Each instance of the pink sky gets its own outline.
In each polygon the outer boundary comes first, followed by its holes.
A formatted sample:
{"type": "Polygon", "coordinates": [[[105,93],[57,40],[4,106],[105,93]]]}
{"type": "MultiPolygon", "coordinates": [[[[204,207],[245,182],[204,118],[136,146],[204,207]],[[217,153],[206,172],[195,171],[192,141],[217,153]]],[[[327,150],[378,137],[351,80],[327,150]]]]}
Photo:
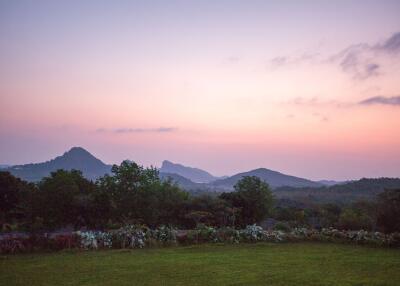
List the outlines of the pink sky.
{"type": "Polygon", "coordinates": [[[216,175],[228,175],[241,171],[262,167],[312,179],[356,179],[361,177],[400,176],[400,17],[400,2],[396,1],[280,1],[275,3],[263,1],[162,1],[153,3],[132,1],[110,2],[40,1],[36,3],[20,1],[0,3],[0,164],[17,164],[44,161],[61,154],[73,146],[82,146],[107,163],[118,163],[124,159],[132,159],[142,164],[159,166],[164,159],[206,169],[216,175]]]}

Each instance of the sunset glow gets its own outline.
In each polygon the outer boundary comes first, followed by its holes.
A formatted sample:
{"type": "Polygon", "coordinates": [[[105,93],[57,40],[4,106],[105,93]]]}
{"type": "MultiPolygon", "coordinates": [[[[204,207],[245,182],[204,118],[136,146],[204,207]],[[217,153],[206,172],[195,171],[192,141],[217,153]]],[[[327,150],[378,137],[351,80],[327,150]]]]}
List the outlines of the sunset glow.
{"type": "Polygon", "coordinates": [[[394,1],[256,1],[159,1],[155,3],[128,1],[118,1],[119,6],[107,1],[4,1],[0,5],[0,164],[17,164],[44,161],[61,154],[73,146],[82,146],[107,163],[119,163],[124,159],[132,159],[142,164],[159,166],[164,159],[205,169],[216,175],[230,175],[236,172],[262,167],[312,179],[357,179],[363,177],[400,177],[400,1],[394,1]]]}

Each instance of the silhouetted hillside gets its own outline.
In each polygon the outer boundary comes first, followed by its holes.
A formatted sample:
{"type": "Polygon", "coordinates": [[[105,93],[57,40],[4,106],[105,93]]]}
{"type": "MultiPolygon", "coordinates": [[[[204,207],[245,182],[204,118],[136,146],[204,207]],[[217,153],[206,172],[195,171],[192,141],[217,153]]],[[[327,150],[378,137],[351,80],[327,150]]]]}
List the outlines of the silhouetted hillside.
{"type": "Polygon", "coordinates": [[[87,179],[95,179],[105,174],[110,172],[111,166],[103,163],[102,161],[98,159],[81,147],[73,147],[72,149],[62,155],[52,160],[41,163],[20,165],[12,166],[3,170],[8,171],[17,177],[33,182],[41,180],[43,177],[47,176],[52,172],[61,169],[69,170],[73,169],[80,170],[87,179]]]}
{"type": "Polygon", "coordinates": [[[196,183],[208,183],[217,179],[219,179],[218,178],[203,170],[197,168],[189,167],[180,164],[176,164],[166,160],[162,162],[162,166],[160,170],[160,172],[172,174],[177,174],[186,178],[196,183]]]}
{"type": "Polygon", "coordinates": [[[233,189],[233,187],[242,177],[247,176],[256,176],[265,181],[272,187],[275,188],[280,186],[303,187],[317,187],[322,186],[322,184],[309,180],[293,176],[283,174],[279,172],[263,168],[259,168],[254,170],[234,175],[225,179],[216,180],[212,184],[213,187],[229,190],[233,189]]]}
{"type": "Polygon", "coordinates": [[[305,202],[310,202],[325,203],[329,202],[338,203],[343,203],[352,202],[360,200],[372,200],[376,198],[376,195],[382,192],[386,189],[396,189],[400,188],[400,178],[379,178],[371,179],[363,178],[363,179],[342,184],[339,184],[328,187],[327,186],[315,188],[304,188],[282,187],[276,188],[273,192],[277,198],[285,198],[305,202]]]}
{"type": "Polygon", "coordinates": [[[179,186],[183,189],[187,191],[202,190],[206,190],[207,188],[207,184],[200,183],[196,183],[180,175],[172,173],[168,173],[160,172],[159,174],[161,179],[164,180],[170,179],[179,186]]]}

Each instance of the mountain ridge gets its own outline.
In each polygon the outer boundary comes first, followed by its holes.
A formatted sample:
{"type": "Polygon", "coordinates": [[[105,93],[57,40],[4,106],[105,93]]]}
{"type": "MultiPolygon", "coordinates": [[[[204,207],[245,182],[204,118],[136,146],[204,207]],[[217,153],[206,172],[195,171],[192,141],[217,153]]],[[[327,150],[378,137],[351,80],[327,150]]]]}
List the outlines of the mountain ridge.
{"type": "Polygon", "coordinates": [[[259,168],[245,172],[239,173],[230,177],[212,182],[212,186],[219,187],[225,189],[233,189],[233,187],[242,177],[247,176],[256,176],[265,181],[272,187],[288,186],[293,187],[319,187],[323,185],[320,183],[306,179],[294,176],[284,174],[279,172],[264,168],[259,168]]]}
{"type": "MultiPolygon", "coordinates": [[[[190,167],[164,160],[159,170],[161,179],[170,178],[184,189],[189,190],[232,191],[234,186],[241,177],[246,176],[256,176],[267,182],[273,188],[284,186],[295,187],[320,187],[324,184],[306,179],[285,174],[265,168],[259,168],[245,172],[239,173],[229,177],[216,177],[208,172],[198,168],[190,167]]],[[[36,182],[53,172],[59,169],[69,170],[74,169],[80,170],[86,178],[93,180],[111,172],[111,165],[106,164],[81,147],[72,147],[70,150],[59,156],[46,162],[12,166],[1,170],[8,171],[14,175],[28,181],[36,182]]]]}
{"type": "Polygon", "coordinates": [[[107,173],[110,173],[111,165],[107,165],[83,148],[81,147],[72,147],[71,149],[60,156],[58,156],[51,160],[39,163],[32,163],[12,166],[4,169],[1,171],[8,171],[12,174],[25,180],[33,182],[39,181],[44,177],[49,176],[51,172],[61,169],[69,170],[76,169],[82,171],[85,177],[93,180],[107,173]]]}
{"type": "Polygon", "coordinates": [[[181,164],[170,162],[172,161],[164,160],[160,169],[160,172],[167,173],[174,173],[184,177],[190,180],[195,183],[209,183],[217,179],[219,178],[214,176],[208,172],[198,168],[185,166],[181,164]]]}

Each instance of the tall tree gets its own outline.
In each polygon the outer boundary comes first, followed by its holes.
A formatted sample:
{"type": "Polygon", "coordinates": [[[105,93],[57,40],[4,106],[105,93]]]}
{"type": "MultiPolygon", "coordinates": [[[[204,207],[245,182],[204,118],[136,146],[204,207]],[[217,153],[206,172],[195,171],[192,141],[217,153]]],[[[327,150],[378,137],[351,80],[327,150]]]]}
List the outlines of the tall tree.
{"type": "Polygon", "coordinates": [[[0,230],[1,226],[7,223],[9,224],[25,219],[26,215],[27,207],[26,202],[27,198],[34,190],[34,185],[26,182],[20,179],[15,177],[8,172],[0,172],[0,230]]]}
{"type": "Polygon", "coordinates": [[[77,170],[67,171],[63,170],[53,171],[49,177],[44,177],[38,185],[39,191],[35,205],[34,215],[43,218],[45,227],[52,228],[61,227],[71,225],[78,227],[90,224],[92,203],[92,196],[96,189],[95,184],[83,177],[82,173],[77,170]]]}
{"type": "Polygon", "coordinates": [[[386,190],[378,196],[377,220],[377,224],[379,228],[383,231],[387,233],[396,232],[400,232],[400,189],[394,189],[392,190],[386,190]]]}
{"type": "Polygon", "coordinates": [[[255,176],[244,176],[234,187],[236,192],[222,194],[220,197],[230,202],[234,208],[238,208],[239,212],[237,219],[238,224],[244,225],[256,223],[262,221],[270,212],[273,201],[273,196],[267,183],[255,176]]]}

